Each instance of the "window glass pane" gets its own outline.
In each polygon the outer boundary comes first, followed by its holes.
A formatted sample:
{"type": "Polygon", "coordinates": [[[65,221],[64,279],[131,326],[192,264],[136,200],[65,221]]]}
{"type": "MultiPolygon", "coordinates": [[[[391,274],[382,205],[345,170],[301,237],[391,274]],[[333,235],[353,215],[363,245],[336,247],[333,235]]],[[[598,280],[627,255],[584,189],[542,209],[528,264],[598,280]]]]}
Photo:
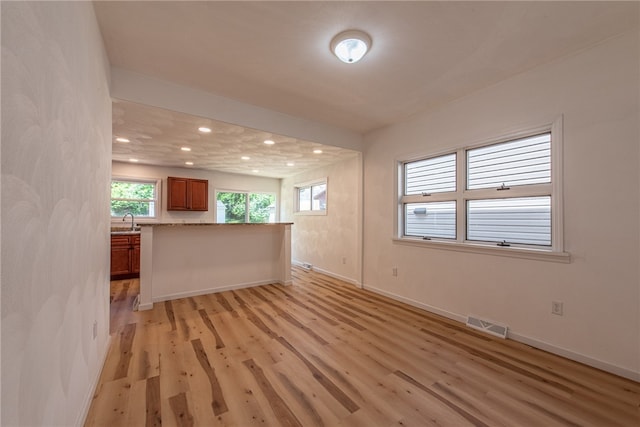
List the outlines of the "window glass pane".
{"type": "Polygon", "coordinates": [[[326,184],[313,185],[311,189],[312,206],[312,210],[326,210],[326,184]]]}
{"type": "Polygon", "coordinates": [[[448,201],[446,202],[414,203],[405,204],[405,235],[410,236],[456,239],[456,201],[448,201]]]}
{"type": "Polygon", "coordinates": [[[456,154],[451,154],[418,161],[405,163],[405,195],[412,195],[426,193],[432,193],[456,191],[456,154]]]}
{"type": "Polygon", "coordinates": [[[127,213],[131,213],[136,217],[156,217],[155,207],[156,203],[156,184],[148,182],[141,182],[117,180],[112,180],[111,185],[111,205],[110,209],[112,217],[118,217],[123,216],[127,213]]]}
{"type": "Polygon", "coordinates": [[[249,222],[254,223],[275,223],[275,218],[276,204],[275,195],[271,194],[265,194],[253,193],[249,195],[249,203],[250,207],[249,216],[249,222]]]}
{"type": "Polygon", "coordinates": [[[136,217],[155,217],[155,202],[145,202],[127,201],[111,200],[111,217],[121,217],[128,213],[132,213],[136,217]]]}
{"type": "Polygon", "coordinates": [[[542,197],[516,198],[483,200],[471,200],[467,202],[467,240],[515,243],[547,246],[551,246],[551,196],[542,197]]]}
{"type": "Polygon", "coordinates": [[[298,189],[298,211],[307,211],[311,210],[311,187],[302,187],[298,189]]]}
{"type": "Polygon", "coordinates": [[[217,201],[222,203],[224,206],[224,210],[219,205],[217,213],[217,222],[222,223],[246,223],[246,193],[228,192],[219,192],[217,195],[217,201]]]}
{"type": "Polygon", "coordinates": [[[551,133],[544,134],[493,145],[467,151],[468,189],[491,188],[497,188],[503,184],[507,187],[521,185],[545,183],[551,182],[551,133]]]}

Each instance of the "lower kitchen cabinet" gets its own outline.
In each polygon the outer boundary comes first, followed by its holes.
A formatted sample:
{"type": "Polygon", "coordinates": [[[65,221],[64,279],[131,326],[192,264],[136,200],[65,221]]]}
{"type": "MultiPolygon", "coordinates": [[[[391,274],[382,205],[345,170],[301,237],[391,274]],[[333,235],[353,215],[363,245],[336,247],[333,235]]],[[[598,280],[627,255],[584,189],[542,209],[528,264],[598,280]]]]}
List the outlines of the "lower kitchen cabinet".
{"type": "Polygon", "coordinates": [[[139,277],[140,265],[140,234],[111,235],[111,280],[139,277]]]}

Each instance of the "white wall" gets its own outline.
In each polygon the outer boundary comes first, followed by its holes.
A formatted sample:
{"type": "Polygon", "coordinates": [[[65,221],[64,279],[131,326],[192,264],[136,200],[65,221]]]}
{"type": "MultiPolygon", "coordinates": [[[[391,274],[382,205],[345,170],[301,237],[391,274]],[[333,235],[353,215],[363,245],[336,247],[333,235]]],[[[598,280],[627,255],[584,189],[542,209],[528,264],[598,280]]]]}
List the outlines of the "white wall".
{"type": "Polygon", "coordinates": [[[423,113],[406,122],[372,133],[365,138],[364,285],[427,306],[456,318],[473,314],[507,324],[515,337],[612,371],[640,379],[639,210],[639,36],[634,32],[522,74],[433,111],[423,113]],[[395,159],[414,154],[428,154],[464,146],[516,130],[551,122],[560,115],[564,115],[564,169],[565,249],[571,253],[572,263],[566,264],[404,246],[392,243],[393,229],[395,159]],[[565,314],[561,317],[550,314],[553,300],[563,301],[565,314]],[[398,267],[398,278],[391,275],[393,266],[398,267]]]}
{"type": "Polygon", "coordinates": [[[282,197],[281,212],[282,221],[293,222],[292,231],[292,259],[294,263],[310,262],[315,269],[343,279],[355,284],[361,284],[361,242],[362,158],[360,154],[350,159],[283,179],[281,193],[282,197]],[[295,185],[327,177],[327,214],[318,216],[306,215],[298,215],[294,213],[295,185]]]}
{"type": "Polygon", "coordinates": [[[81,425],[101,369],[108,343],[109,317],[109,181],[111,165],[111,103],[108,86],[109,69],[91,2],[2,2],[2,278],[2,421],[3,426],[81,425]],[[97,339],[92,338],[94,320],[97,324],[97,339]]]}
{"type": "MultiPolygon", "coordinates": [[[[161,212],[159,222],[169,223],[173,222],[182,223],[216,223],[215,211],[216,199],[215,194],[216,190],[246,191],[270,193],[275,194],[277,199],[280,200],[280,180],[278,179],[213,171],[209,171],[194,169],[161,167],[118,162],[112,162],[112,176],[125,177],[162,179],[161,212]],[[202,212],[167,211],[167,176],[202,179],[207,179],[209,192],[208,211],[202,212]]],[[[114,226],[122,226],[122,221],[116,220],[112,222],[114,226]]],[[[136,218],[136,223],[145,221],[136,218]]],[[[130,216],[125,223],[129,224],[130,216]]]]}

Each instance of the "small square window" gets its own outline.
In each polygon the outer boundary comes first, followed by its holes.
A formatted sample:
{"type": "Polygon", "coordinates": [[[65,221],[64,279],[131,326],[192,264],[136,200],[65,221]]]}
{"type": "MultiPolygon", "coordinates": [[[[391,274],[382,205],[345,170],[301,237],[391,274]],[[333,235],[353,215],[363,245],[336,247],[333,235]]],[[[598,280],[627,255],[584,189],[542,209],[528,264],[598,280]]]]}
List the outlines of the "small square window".
{"type": "Polygon", "coordinates": [[[295,193],[296,213],[314,215],[325,215],[327,208],[327,181],[326,180],[309,183],[300,184],[295,186],[295,193]]]}

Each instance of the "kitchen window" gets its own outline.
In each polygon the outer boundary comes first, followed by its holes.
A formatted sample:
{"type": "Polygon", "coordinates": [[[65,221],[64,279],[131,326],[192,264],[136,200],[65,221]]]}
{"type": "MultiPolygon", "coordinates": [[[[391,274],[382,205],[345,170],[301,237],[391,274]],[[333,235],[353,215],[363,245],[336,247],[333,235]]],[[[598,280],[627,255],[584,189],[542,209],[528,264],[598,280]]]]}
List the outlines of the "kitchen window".
{"type": "Polygon", "coordinates": [[[234,191],[218,191],[216,194],[216,223],[276,223],[276,195],[268,193],[257,193],[234,191]]]}
{"type": "Polygon", "coordinates": [[[132,213],[136,219],[155,219],[158,217],[159,197],[158,197],[160,185],[159,180],[128,178],[112,178],[111,185],[111,199],[110,201],[112,218],[121,218],[128,213],[132,213]]]}
{"type": "Polygon", "coordinates": [[[295,210],[296,214],[313,215],[326,215],[327,205],[327,180],[325,177],[324,179],[295,185],[295,210]]]}
{"type": "Polygon", "coordinates": [[[447,249],[482,252],[484,248],[525,257],[527,252],[568,255],[563,252],[561,176],[561,120],[549,126],[482,144],[432,156],[427,156],[398,162],[398,200],[396,241],[400,243],[419,244],[447,249]]]}

